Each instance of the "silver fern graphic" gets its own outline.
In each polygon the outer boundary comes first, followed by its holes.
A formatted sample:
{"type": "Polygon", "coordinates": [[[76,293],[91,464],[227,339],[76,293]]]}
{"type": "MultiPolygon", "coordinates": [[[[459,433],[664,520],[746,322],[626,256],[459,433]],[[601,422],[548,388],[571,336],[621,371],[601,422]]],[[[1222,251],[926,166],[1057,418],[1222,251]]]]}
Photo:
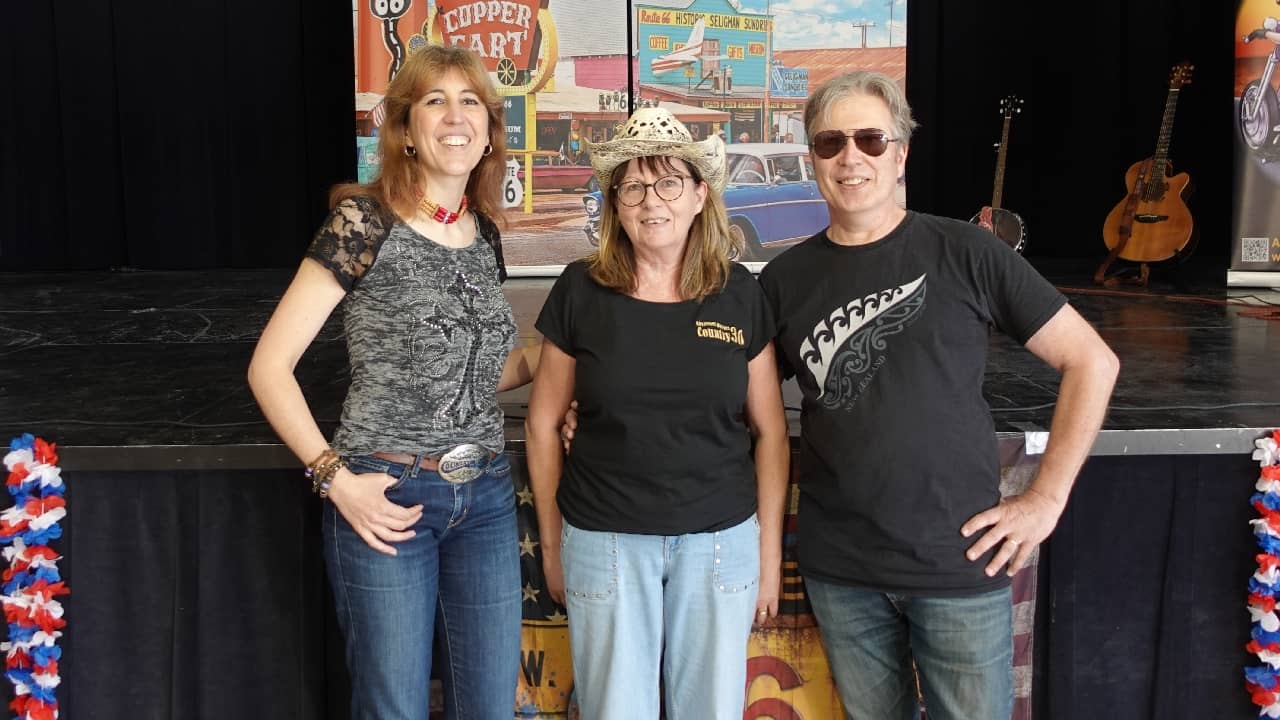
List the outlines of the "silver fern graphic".
{"type": "Polygon", "coordinates": [[[885,349],[885,337],[896,333],[910,323],[924,304],[924,274],[910,282],[856,299],[833,311],[830,316],[818,324],[801,346],[800,355],[819,387],[819,398],[828,406],[851,405],[866,385],[857,381],[873,367],[873,352],[885,349]]]}

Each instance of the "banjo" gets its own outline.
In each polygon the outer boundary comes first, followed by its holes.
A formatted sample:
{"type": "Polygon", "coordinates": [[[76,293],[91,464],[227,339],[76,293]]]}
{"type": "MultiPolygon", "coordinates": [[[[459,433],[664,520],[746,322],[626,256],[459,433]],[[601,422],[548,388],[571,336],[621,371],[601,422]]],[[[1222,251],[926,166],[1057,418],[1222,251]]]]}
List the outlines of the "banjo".
{"type": "Polygon", "coordinates": [[[1025,247],[1027,236],[1025,224],[1020,215],[1001,207],[1002,191],[1006,166],[1007,150],[1010,127],[1013,115],[1021,112],[1023,100],[1014,95],[1008,95],[1000,101],[1000,110],[1003,120],[1001,139],[998,148],[992,204],[983,207],[970,219],[971,223],[976,224],[991,232],[1020,254],[1025,247]]]}

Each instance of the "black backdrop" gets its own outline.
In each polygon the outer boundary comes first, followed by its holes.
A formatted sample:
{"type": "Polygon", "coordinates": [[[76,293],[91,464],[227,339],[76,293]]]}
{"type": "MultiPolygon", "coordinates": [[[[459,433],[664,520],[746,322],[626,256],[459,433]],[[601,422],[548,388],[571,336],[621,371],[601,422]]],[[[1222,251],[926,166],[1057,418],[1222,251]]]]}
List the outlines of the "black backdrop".
{"type": "Polygon", "coordinates": [[[1173,64],[1187,60],[1195,66],[1192,83],[1180,92],[1170,150],[1175,172],[1189,172],[1194,193],[1189,203],[1200,239],[1192,256],[1219,259],[1224,269],[1230,249],[1233,146],[1234,21],[1237,3],[1188,0],[1114,2],[1097,0],[1047,4],[1023,0],[913,0],[908,6],[907,91],[921,124],[908,161],[908,206],[966,219],[991,199],[995,159],[992,148],[1000,133],[999,98],[1012,93],[1025,99],[1024,111],[1012,120],[1003,206],[1023,216],[1030,236],[1026,256],[1103,257],[1107,253],[1101,231],[1106,214],[1126,195],[1124,176],[1130,165],[1154,153],[1173,64]]]}
{"type": "MultiPolygon", "coordinates": [[[[59,545],[62,573],[70,588],[59,701],[63,717],[102,720],[153,720],[245,717],[336,720],[347,715],[348,691],[321,562],[318,502],[298,480],[297,470],[104,471],[66,470],[69,513],[59,545]]],[[[1067,720],[1102,718],[1196,720],[1256,717],[1243,681],[1243,666],[1258,662],[1245,652],[1250,623],[1245,601],[1257,546],[1248,521],[1256,515],[1247,501],[1259,467],[1245,455],[1094,456],[1086,463],[1054,535],[1041,551],[1039,600],[1034,641],[1039,657],[1033,692],[1036,718],[1067,720]]],[[[522,449],[510,446],[517,483],[527,482],[522,449]]]]}
{"type": "Polygon", "coordinates": [[[294,266],[324,210],[327,186],[354,174],[352,16],[349,4],[295,0],[189,0],[163,4],[122,0],[6,3],[0,38],[3,42],[5,107],[0,115],[0,269],[177,269],[294,266]]]}
{"type": "MultiPolygon", "coordinates": [[[[163,6],[122,0],[79,0],[67,3],[10,2],[2,32],[6,107],[0,114],[0,270],[138,268],[288,267],[294,265],[324,210],[326,187],[354,176],[352,15],[344,3],[304,3],[299,0],[193,0],[163,6]]],[[[1011,130],[1004,206],[1024,216],[1030,232],[1027,257],[1104,257],[1101,227],[1106,214],[1125,194],[1124,174],[1130,164],[1153,153],[1171,66],[1185,59],[1197,65],[1193,83],[1182,92],[1170,147],[1175,169],[1189,171],[1197,192],[1190,204],[1200,237],[1195,256],[1227,260],[1231,222],[1233,43],[1235,4],[1184,0],[1050,4],[1021,0],[909,0],[908,92],[922,124],[908,163],[908,200],[912,208],[966,218],[989,200],[999,131],[998,99],[1013,92],[1027,101],[1011,130]]]]}

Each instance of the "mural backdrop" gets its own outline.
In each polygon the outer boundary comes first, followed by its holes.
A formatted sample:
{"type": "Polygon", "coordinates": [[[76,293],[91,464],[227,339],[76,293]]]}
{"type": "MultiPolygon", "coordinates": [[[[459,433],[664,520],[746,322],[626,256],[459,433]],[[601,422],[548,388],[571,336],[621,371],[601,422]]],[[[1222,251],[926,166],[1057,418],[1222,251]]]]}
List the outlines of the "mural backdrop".
{"type": "Polygon", "coordinates": [[[699,138],[719,132],[728,144],[730,183],[725,195],[733,232],[741,237],[746,250],[740,260],[761,263],[828,224],[825,206],[814,181],[801,117],[810,89],[847,68],[875,68],[905,83],[906,3],[900,0],[859,7],[843,3],[814,4],[803,0],[662,0],[631,3],[621,0],[358,0],[353,7],[356,42],[356,137],[360,179],[367,182],[378,170],[376,142],[385,85],[409,53],[426,43],[462,44],[482,54],[505,101],[508,144],[512,160],[505,189],[511,224],[503,233],[505,256],[513,275],[556,275],[565,264],[592,251],[597,240],[600,194],[592,177],[582,141],[610,139],[635,107],[657,104],[670,109],[699,138]]]}

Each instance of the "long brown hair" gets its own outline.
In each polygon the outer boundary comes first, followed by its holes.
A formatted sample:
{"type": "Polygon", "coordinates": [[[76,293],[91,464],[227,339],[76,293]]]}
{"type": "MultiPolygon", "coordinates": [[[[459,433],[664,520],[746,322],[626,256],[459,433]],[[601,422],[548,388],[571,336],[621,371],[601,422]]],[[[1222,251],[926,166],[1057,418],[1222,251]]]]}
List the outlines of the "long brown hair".
{"type": "MultiPolygon", "coordinates": [[[[700,300],[723,289],[729,276],[730,252],[736,243],[730,234],[726,210],[721,194],[708,187],[702,210],[694,218],[689,230],[679,281],[680,296],[686,300],[700,300]]],[[[608,188],[602,188],[603,198],[599,245],[598,250],[586,258],[590,276],[601,285],[622,293],[631,293],[637,289],[634,249],[622,227],[615,204],[616,194],[615,186],[625,177],[629,163],[623,163],[614,170],[608,188]]],[[[687,171],[697,183],[704,181],[692,165],[663,156],[638,157],[641,164],[653,173],[662,175],[687,171]]]]}
{"type": "Polygon", "coordinates": [[[420,184],[421,167],[414,158],[405,155],[405,135],[411,107],[426,93],[435,79],[452,70],[461,75],[487,108],[489,127],[488,144],[493,148],[471,172],[465,192],[469,205],[495,220],[502,219],[502,185],[505,173],[506,151],[503,100],[497,93],[479,56],[463,47],[430,44],[412,54],[388,85],[384,99],[386,119],[379,131],[378,148],[381,159],[381,171],[371,183],[347,183],[336,185],[330,190],[329,201],[331,209],[344,199],[359,195],[373,195],[403,218],[413,217],[417,203],[416,190],[420,184]]]}

